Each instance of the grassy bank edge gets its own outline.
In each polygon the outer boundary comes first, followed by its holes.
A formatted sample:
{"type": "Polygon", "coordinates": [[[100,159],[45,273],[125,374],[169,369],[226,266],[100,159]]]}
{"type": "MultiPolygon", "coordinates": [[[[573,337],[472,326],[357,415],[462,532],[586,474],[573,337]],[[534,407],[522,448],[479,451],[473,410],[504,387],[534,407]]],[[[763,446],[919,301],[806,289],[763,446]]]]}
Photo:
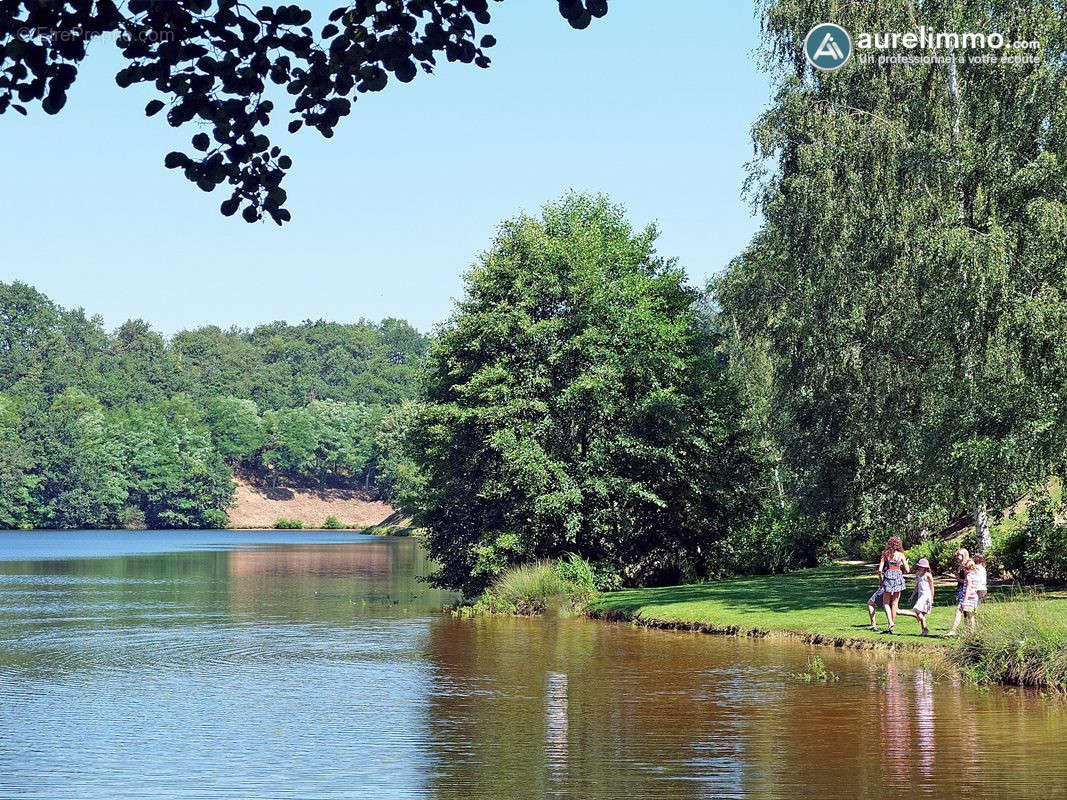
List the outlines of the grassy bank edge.
{"type": "MultiPolygon", "coordinates": [[[[713,583],[601,593],[585,611],[590,618],[659,629],[753,638],[783,638],[810,645],[869,650],[901,651],[918,654],[932,673],[959,675],[977,684],[999,684],[1035,687],[1067,693],[1067,594],[1003,589],[980,610],[978,631],[955,639],[918,636],[908,631],[914,620],[898,619],[898,635],[890,637],[867,630],[864,602],[873,587],[870,566],[841,564],[782,575],[730,579],[713,583]]],[[[942,581],[937,609],[939,627],[947,626],[954,615],[952,583],[942,581]]]]}
{"type": "Polygon", "coordinates": [[[786,639],[806,644],[853,649],[922,652],[930,652],[937,649],[945,650],[949,645],[945,642],[926,644],[904,641],[898,638],[887,638],[879,640],[863,637],[850,637],[824,633],[796,631],[783,628],[753,627],[697,621],[670,620],[619,610],[609,610],[593,606],[585,609],[585,615],[591,619],[608,622],[625,623],[645,628],[759,639],[786,639]]]}

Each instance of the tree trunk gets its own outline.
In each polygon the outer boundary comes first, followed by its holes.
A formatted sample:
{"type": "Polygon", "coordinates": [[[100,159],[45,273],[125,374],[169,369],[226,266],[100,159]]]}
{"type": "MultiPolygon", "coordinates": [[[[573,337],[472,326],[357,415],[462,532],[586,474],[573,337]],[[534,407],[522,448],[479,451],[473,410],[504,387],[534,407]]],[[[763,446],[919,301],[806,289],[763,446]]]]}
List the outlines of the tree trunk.
{"type": "Polygon", "coordinates": [[[987,512],[984,506],[980,505],[976,505],[975,518],[975,527],[982,553],[988,552],[992,547],[992,542],[989,522],[987,512]]]}
{"type": "Polygon", "coordinates": [[[774,478],[777,490],[780,508],[784,511],[786,507],[784,488],[781,479],[779,465],[776,463],[773,469],[774,478]]]}

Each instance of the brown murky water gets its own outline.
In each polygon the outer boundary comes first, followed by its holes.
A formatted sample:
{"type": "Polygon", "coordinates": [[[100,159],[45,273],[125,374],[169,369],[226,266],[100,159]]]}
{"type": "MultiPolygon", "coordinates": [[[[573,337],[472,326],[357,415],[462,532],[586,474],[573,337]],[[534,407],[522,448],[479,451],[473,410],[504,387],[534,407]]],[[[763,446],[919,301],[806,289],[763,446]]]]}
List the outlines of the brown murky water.
{"type": "Polygon", "coordinates": [[[343,535],[218,533],[0,534],[0,646],[0,798],[364,798],[903,798],[1067,798],[1067,703],[1017,691],[934,684],[907,658],[630,628],[575,619],[458,621],[436,612],[447,597],[415,581],[428,567],[415,542],[343,535]],[[794,679],[814,651],[842,678],[834,685],[809,685],[794,679]]]}

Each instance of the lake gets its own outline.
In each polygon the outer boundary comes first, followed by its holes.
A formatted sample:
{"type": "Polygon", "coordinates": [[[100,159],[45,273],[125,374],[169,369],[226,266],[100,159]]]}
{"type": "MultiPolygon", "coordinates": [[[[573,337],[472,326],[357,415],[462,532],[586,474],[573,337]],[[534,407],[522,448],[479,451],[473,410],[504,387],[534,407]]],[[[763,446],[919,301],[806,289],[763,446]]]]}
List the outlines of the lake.
{"type": "MultiPolygon", "coordinates": [[[[1003,798],[1067,797],[1067,703],[1032,692],[933,683],[910,657],[642,629],[578,619],[454,619],[439,610],[451,597],[418,581],[430,568],[416,541],[338,532],[0,532],[0,798],[541,798],[880,798],[896,796],[1003,798]],[[842,677],[833,685],[808,685],[793,678],[815,651],[842,677]]],[[[867,613],[857,597],[857,619],[867,613]]]]}

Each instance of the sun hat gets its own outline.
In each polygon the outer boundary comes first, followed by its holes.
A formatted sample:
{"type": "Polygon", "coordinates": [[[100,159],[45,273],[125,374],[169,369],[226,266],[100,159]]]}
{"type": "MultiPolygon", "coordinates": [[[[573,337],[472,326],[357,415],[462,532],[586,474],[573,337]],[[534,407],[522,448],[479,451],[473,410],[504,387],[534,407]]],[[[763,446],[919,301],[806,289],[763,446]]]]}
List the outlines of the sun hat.
{"type": "Polygon", "coordinates": [[[922,568],[931,569],[930,564],[927,558],[921,558],[916,564],[916,568],[922,568]]]}

